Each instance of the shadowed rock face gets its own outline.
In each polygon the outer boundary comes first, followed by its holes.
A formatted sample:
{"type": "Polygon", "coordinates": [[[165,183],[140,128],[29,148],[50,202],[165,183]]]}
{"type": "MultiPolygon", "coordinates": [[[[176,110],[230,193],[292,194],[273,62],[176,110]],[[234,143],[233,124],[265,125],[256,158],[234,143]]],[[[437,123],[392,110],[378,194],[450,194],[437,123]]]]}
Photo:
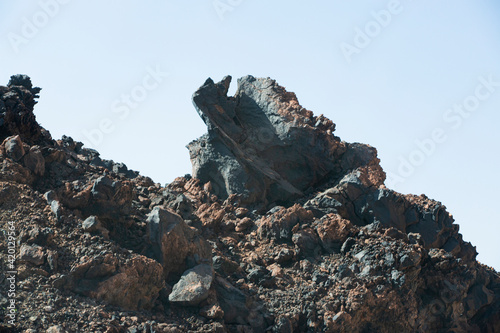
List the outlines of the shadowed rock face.
{"type": "Polygon", "coordinates": [[[345,143],[334,135],[335,124],[322,115],[315,116],[300,105],[294,93],[288,92],[271,78],[257,78],[246,76],[238,80],[238,88],[234,97],[227,97],[231,77],[227,76],[221,82],[215,83],[209,78],[193,95],[193,102],[198,112],[208,128],[208,133],[188,145],[193,166],[193,176],[204,182],[210,182],[215,193],[220,197],[225,198],[232,194],[241,194],[245,203],[282,203],[301,196],[310,188],[339,177],[353,169],[368,165],[378,165],[376,150],[368,145],[345,143]]]}
{"type": "Polygon", "coordinates": [[[0,86],[0,141],[9,136],[20,135],[25,139],[29,139],[29,144],[38,143],[43,136],[47,134],[36,121],[35,115],[32,113],[34,105],[38,102],[34,100],[39,97],[38,94],[42,88],[32,86],[31,79],[26,75],[22,75],[18,74],[11,77],[7,87],[0,86]]]}

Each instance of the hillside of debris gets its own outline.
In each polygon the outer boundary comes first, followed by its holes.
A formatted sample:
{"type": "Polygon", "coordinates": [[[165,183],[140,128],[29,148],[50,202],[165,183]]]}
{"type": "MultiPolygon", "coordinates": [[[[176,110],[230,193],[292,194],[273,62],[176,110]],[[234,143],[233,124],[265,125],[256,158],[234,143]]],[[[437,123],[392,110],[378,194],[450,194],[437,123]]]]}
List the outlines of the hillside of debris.
{"type": "Polygon", "coordinates": [[[385,187],[385,174],[380,166],[376,149],[366,144],[344,142],[334,134],[336,124],[322,115],[317,116],[300,105],[296,96],[269,78],[240,77],[235,95],[227,97],[231,76],[217,83],[209,79],[193,94],[194,107],[208,127],[208,133],[188,145],[194,172],[163,186],[120,163],[100,158],[99,153],[66,136],[56,140],[38,124],[33,111],[40,91],[26,75],[13,75],[6,86],[0,86],[0,258],[0,332],[363,332],[500,332],[500,274],[476,261],[476,249],[462,238],[457,225],[444,205],[423,195],[403,195],[385,187]]]}

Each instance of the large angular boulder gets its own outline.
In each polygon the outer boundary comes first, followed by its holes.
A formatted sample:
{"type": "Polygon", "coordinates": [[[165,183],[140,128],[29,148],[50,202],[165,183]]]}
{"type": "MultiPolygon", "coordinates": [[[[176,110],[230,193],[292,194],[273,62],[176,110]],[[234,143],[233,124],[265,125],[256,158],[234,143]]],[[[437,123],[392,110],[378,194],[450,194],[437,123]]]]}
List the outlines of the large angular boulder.
{"type": "Polygon", "coordinates": [[[90,292],[89,295],[94,298],[103,300],[111,304],[117,305],[125,309],[137,310],[138,309],[151,309],[155,301],[164,285],[164,278],[161,266],[153,260],[142,256],[138,256],[118,267],[116,274],[101,282],[95,290],[90,292]]]}
{"type": "Polygon", "coordinates": [[[294,93],[288,92],[271,79],[246,76],[239,79],[237,92],[234,97],[227,97],[231,77],[227,76],[218,84],[209,79],[193,94],[193,102],[198,112],[208,128],[208,133],[188,145],[193,168],[193,176],[205,183],[210,182],[214,191],[220,198],[226,198],[231,194],[241,194],[244,202],[251,203],[260,203],[264,206],[269,203],[283,203],[301,196],[310,188],[340,176],[350,170],[367,165],[378,165],[376,150],[368,145],[344,143],[333,134],[335,127],[334,123],[322,115],[315,116],[300,105],[294,93]]]}
{"type": "Polygon", "coordinates": [[[34,173],[34,174],[39,176],[43,176],[45,172],[45,161],[39,146],[34,146],[30,148],[30,149],[24,157],[24,165],[34,173]]]}
{"type": "Polygon", "coordinates": [[[1,147],[2,154],[4,150],[5,151],[5,155],[10,158],[14,161],[19,161],[25,154],[25,149],[24,149],[22,141],[19,135],[17,135],[6,138],[2,144],[2,149],[1,147]]]}
{"type": "Polygon", "coordinates": [[[187,225],[181,217],[172,211],[157,206],[152,210],[147,219],[148,225],[148,236],[152,249],[154,258],[162,264],[166,278],[177,277],[184,273],[189,268],[191,268],[201,263],[211,263],[211,248],[209,243],[200,235],[198,230],[187,225]]]}
{"type": "Polygon", "coordinates": [[[172,292],[169,296],[169,302],[176,303],[182,305],[195,306],[197,305],[208,297],[210,288],[214,277],[214,272],[212,267],[207,264],[200,264],[191,269],[187,270],[181,277],[179,281],[173,286],[172,292]]]}
{"type": "Polygon", "coordinates": [[[63,289],[70,290],[79,294],[101,300],[107,303],[129,310],[151,309],[161,290],[165,286],[164,279],[163,270],[160,264],[154,260],[140,255],[135,255],[130,258],[124,258],[108,253],[83,262],[75,266],[68,275],[63,275],[54,281],[54,286],[63,289]]]}

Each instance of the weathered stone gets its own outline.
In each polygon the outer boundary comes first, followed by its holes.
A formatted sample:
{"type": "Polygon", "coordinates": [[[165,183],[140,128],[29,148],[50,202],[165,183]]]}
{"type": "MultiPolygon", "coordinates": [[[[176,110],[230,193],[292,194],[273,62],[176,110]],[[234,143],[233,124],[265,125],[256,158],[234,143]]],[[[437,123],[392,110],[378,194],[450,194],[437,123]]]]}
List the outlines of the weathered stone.
{"type": "Polygon", "coordinates": [[[235,262],[224,257],[218,256],[214,256],[212,259],[212,265],[214,269],[222,275],[230,275],[235,272],[241,270],[240,266],[235,262]]]}
{"type": "Polygon", "coordinates": [[[55,273],[58,269],[58,261],[59,255],[57,251],[48,251],[47,257],[47,261],[51,270],[55,273]]]}
{"type": "Polygon", "coordinates": [[[314,214],[297,204],[289,208],[280,208],[277,212],[264,217],[261,220],[257,231],[260,238],[269,238],[279,240],[291,240],[293,232],[292,231],[294,227],[301,223],[306,223],[312,221],[314,214]]]}
{"type": "MultiPolygon", "coordinates": [[[[337,213],[344,219],[348,220],[353,224],[360,226],[376,225],[380,228],[394,228],[405,234],[419,234],[419,241],[427,248],[444,248],[449,252],[468,260],[474,258],[477,254],[474,248],[468,243],[463,241],[460,235],[452,217],[441,203],[430,199],[424,196],[404,195],[383,187],[375,186],[382,176],[370,177],[370,172],[375,172],[369,168],[362,168],[348,174],[331,188],[326,190],[307,202],[305,206],[312,210],[318,210],[326,214],[333,212],[337,213]]],[[[388,235],[400,238],[407,238],[396,231],[389,231],[388,235]]]]}
{"type": "Polygon", "coordinates": [[[44,138],[50,138],[47,132],[42,130],[41,126],[37,123],[35,115],[33,113],[33,108],[36,103],[35,99],[39,97],[37,94],[42,90],[37,87],[33,87],[30,78],[25,75],[13,75],[11,78],[7,87],[2,87],[1,96],[2,101],[1,110],[3,123],[0,127],[0,141],[9,136],[19,135],[22,141],[31,144],[39,141],[44,138]]]}
{"type": "Polygon", "coordinates": [[[244,231],[249,228],[254,226],[254,223],[250,218],[246,217],[242,219],[236,224],[235,230],[238,232],[244,231]]]}
{"type": "Polygon", "coordinates": [[[195,214],[201,221],[204,227],[210,227],[216,230],[218,229],[226,212],[222,208],[218,202],[215,202],[210,205],[207,203],[201,205],[197,210],[195,214]]]}
{"type": "Polygon", "coordinates": [[[249,210],[247,208],[243,207],[240,207],[236,209],[235,213],[236,217],[241,218],[245,217],[248,213],[249,210]]]}
{"type": "Polygon", "coordinates": [[[95,215],[104,218],[115,219],[130,213],[133,196],[133,191],[129,181],[120,181],[114,180],[107,176],[102,176],[93,182],[92,188],[81,188],[82,194],[73,194],[73,202],[77,202],[80,209],[88,215],[95,215]],[[90,194],[88,202],[87,199],[90,194]]]}
{"type": "Polygon", "coordinates": [[[212,267],[206,264],[200,264],[191,269],[187,270],[181,277],[179,281],[173,286],[172,292],[169,296],[169,302],[176,303],[182,305],[195,306],[197,305],[208,297],[208,293],[212,283],[214,275],[212,267]]]}
{"type": "Polygon", "coordinates": [[[15,162],[10,159],[4,159],[0,166],[1,167],[0,172],[0,180],[7,181],[12,181],[21,184],[32,184],[34,180],[34,177],[31,171],[27,168],[18,163],[15,162]]]}
{"type": "Polygon", "coordinates": [[[346,253],[356,244],[356,240],[354,238],[350,237],[346,239],[346,240],[342,245],[341,249],[341,253],[346,253]]]}
{"type": "Polygon", "coordinates": [[[321,241],[322,246],[326,251],[333,252],[339,252],[342,245],[352,232],[353,232],[354,228],[349,220],[344,219],[337,214],[328,214],[322,218],[318,224],[316,229],[318,234],[321,241]]]}
{"type": "Polygon", "coordinates": [[[104,300],[108,303],[130,310],[149,309],[153,306],[154,302],[158,296],[159,291],[163,288],[164,282],[162,267],[153,260],[142,256],[137,256],[119,267],[117,273],[104,281],[99,283],[96,290],[90,292],[90,296],[95,298],[104,300]]]}
{"type": "MultiPolygon", "coordinates": [[[[91,211],[98,210],[98,207],[96,207],[97,202],[89,202],[92,194],[92,185],[77,181],[72,182],[66,182],[62,187],[58,189],[57,197],[60,198],[62,204],[66,207],[73,209],[81,209],[87,213],[91,213],[91,211]]],[[[109,209],[112,209],[112,206],[110,202],[109,209]]]]}
{"type": "Polygon", "coordinates": [[[68,289],[80,294],[105,301],[107,303],[129,310],[151,309],[160,291],[164,286],[164,280],[163,269],[160,264],[153,260],[142,256],[136,256],[127,260],[118,258],[110,254],[106,254],[85,262],[74,267],[68,276],[61,277],[61,281],[54,281],[54,286],[61,288],[68,289]]]}
{"type": "Polygon", "coordinates": [[[29,245],[23,244],[20,249],[19,259],[33,264],[36,265],[42,265],[45,261],[45,255],[42,247],[35,245],[29,245]]]}
{"type": "Polygon", "coordinates": [[[187,225],[180,216],[169,210],[159,207],[155,207],[148,216],[148,238],[151,243],[154,256],[162,265],[164,269],[165,276],[169,278],[171,274],[176,275],[180,275],[187,269],[189,264],[193,266],[199,263],[211,263],[211,248],[207,241],[201,237],[198,230],[187,225]]]}
{"type": "Polygon", "coordinates": [[[246,324],[247,322],[246,318],[249,312],[249,310],[246,304],[247,298],[245,294],[236,288],[224,279],[220,277],[216,277],[215,282],[215,289],[217,293],[218,300],[222,309],[224,312],[224,319],[226,323],[231,324],[246,324]]]}
{"type": "Polygon", "coordinates": [[[24,165],[29,169],[36,175],[41,176],[43,176],[45,172],[45,160],[43,156],[39,146],[32,146],[29,151],[24,157],[24,165]]]}
{"type": "Polygon", "coordinates": [[[25,149],[24,151],[23,143],[19,135],[18,135],[6,138],[2,145],[4,146],[6,156],[17,162],[18,161],[20,161],[25,154],[25,149]]]}
{"type": "Polygon", "coordinates": [[[292,239],[293,242],[297,247],[300,251],[300,255],[307,257],[309,256],[314,257],[320,253],[321,251],[319,244],[319,238],[317,234],[314,230],[310,228],[299,230],[299,231],[293,234],[292,239]]]}
{"type": "Polygon", "coordinates": [[[61,205],[59,201],[55,200],[52,200],[50,206],[51,210],[54,215],[56,219],[56,220],[60,220],[62,216],[63,210],[61,205]]]}
{"type": "Polygon", "coordinates": [[[35,226],[28,232],[29,238],[26,242],[30,244],[32,243],[44,246],[51,242],[54,236],[54,232],[53,232],[52,228],[41,228],[37,226],[35,226]]]}
{"type": "Polygon", "coordinates": [[[87,232],[94,232],[100,229],[102,226],[97,216],[89,216],[88,218],[83,221],[82,226],[83,230],[87,232]]]}
{"type": "Polygon", "coordinates": [[[376,151],[370,147],[367,154],[365,146],[358,144],[351,147],[351,152],[342,160],[344,154],[348,149],[348,145],[332,134],[336,124],[321,115],[317,117],[300,105],[294,93],[288,92],[273,80],[248,76],[239,79],[235,97],[227,97],[231,77],[227,76],[218,84],[209,79],[193,94],[193,101],[199,114],[208,127],[208,134],[188,145],[193,166],[193,177],[199,178],[203,182],[210,182],[215,192],[219,197],[224,198],[234,193],[242,194],[245,202],[257,202],[265,204],[278,201],[283,202],[299,197],[309,188],[355,168],[372,163],[376,158],[376,151]]]}
{"type": "Polygon", "coordinates": [[[96,232],[100,232],[105,238],[109,238],[109,232],[102,224],[97,216],[90,216],[82,222],[82,229],[86,232],[92,233],[96,232]]]}
{"type": "Polygon", "coordinates": [[[43,195],[49,205],[57,198],[55,192],[51,190],[49,190],[43,195]]]}
{"type": "Polygon", "coordinates": [[[277,262],[281,264],[287,263],[289,261],[295,256],[295,252],[292,250],[288,248],[284,248],[280,250],[274,259],[277,262]]]}
{"type": "Polygon", "coordinates": [[[195,210],[193,205],[189,199],[184,195],[180,194],[176,196],[174,200],[168,203],[168,208],[169,208],[173,210],[183,218],[185,219],[189,219],[195,210]]]}

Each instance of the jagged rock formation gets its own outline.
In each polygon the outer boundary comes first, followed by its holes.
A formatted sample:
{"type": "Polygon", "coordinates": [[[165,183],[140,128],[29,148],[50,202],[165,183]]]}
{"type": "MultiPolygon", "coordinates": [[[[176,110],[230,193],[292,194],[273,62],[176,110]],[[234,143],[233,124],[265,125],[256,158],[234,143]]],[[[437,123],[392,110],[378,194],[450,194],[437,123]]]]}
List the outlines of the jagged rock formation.
{"type": "Polygon", "coordinates": [[[0,94],[2,97],[0,100],[0,137],[4,138],[10,136],[20,135],[26,140],[28,144],[36,144],[39,140],[43,140],[48,134],[36,121],[33,112],[33,108],[36,103],[35,99],[39,97],[37,94],[42,90],[38,87],[33,87],[30,78],[25,75],[17,75],[12,76],[7,86],[0,86],[0,94]]]}
{"type": "Polygon", "coordinates": [[[236,96],[227,97],[229,77],[218,84],[209,79],[194,95],[194,102],[208,127],[208,134],[189,145],[195,177],[181,177],[164,187],[118,163],[101,159],[98,153],[67,137],[55,141],[36,121],[33,110],[39,88],[33,88],[27,76],[13,76],[7,87],[0,87],[0,228],[0,260],[3,267],[16,270],[16,312],[9,308],[11,302],[5,296],[13,278],[4,268],[0,273],[0,332],[261,332],[500,332],[500,277],[496,271],[477,262],[475,248],[463,240],[452,217],[440,203],[423,196],[403,195],[386,188],[375,149],[366,145],[345,143],[333,135],[335,124],[300,107],[295,96],[269,79],[241,78],[236,96]],[[18,258],[12,262],[7,255],[12,248],[18,258]],[[14,316],[13,326],[7,323],[14,316]]]}
{"type": "MultiPolygon", "coordinates": [[[[227,97],[231,77],[227,76],[218,84],[209,79],[193,94],[193,101],[198,112],[208,127],[208,134],[188,145],[193,166],[193,176],[205,182],[210,181],[220,198],[226,198],[231,194],[240,194],[244,203],[257,203],[265,205],[269,203],[282,203],[302,196],[304,192],[329,180],[338,178],[352,170],[362,167],[379,167],[375,149],[366,145],[345,143],[333,134],[336,125],[323,116],[315,117],[313,113],[300,106],[295,94],[288,92],[271,79],[257,79],[251,76],[238,79],[238,89],[234,97],[227,97]]],[[[385,176],[382,171],[378,170],[381,174],[377,182],[383,182],[385,176]]]]}

